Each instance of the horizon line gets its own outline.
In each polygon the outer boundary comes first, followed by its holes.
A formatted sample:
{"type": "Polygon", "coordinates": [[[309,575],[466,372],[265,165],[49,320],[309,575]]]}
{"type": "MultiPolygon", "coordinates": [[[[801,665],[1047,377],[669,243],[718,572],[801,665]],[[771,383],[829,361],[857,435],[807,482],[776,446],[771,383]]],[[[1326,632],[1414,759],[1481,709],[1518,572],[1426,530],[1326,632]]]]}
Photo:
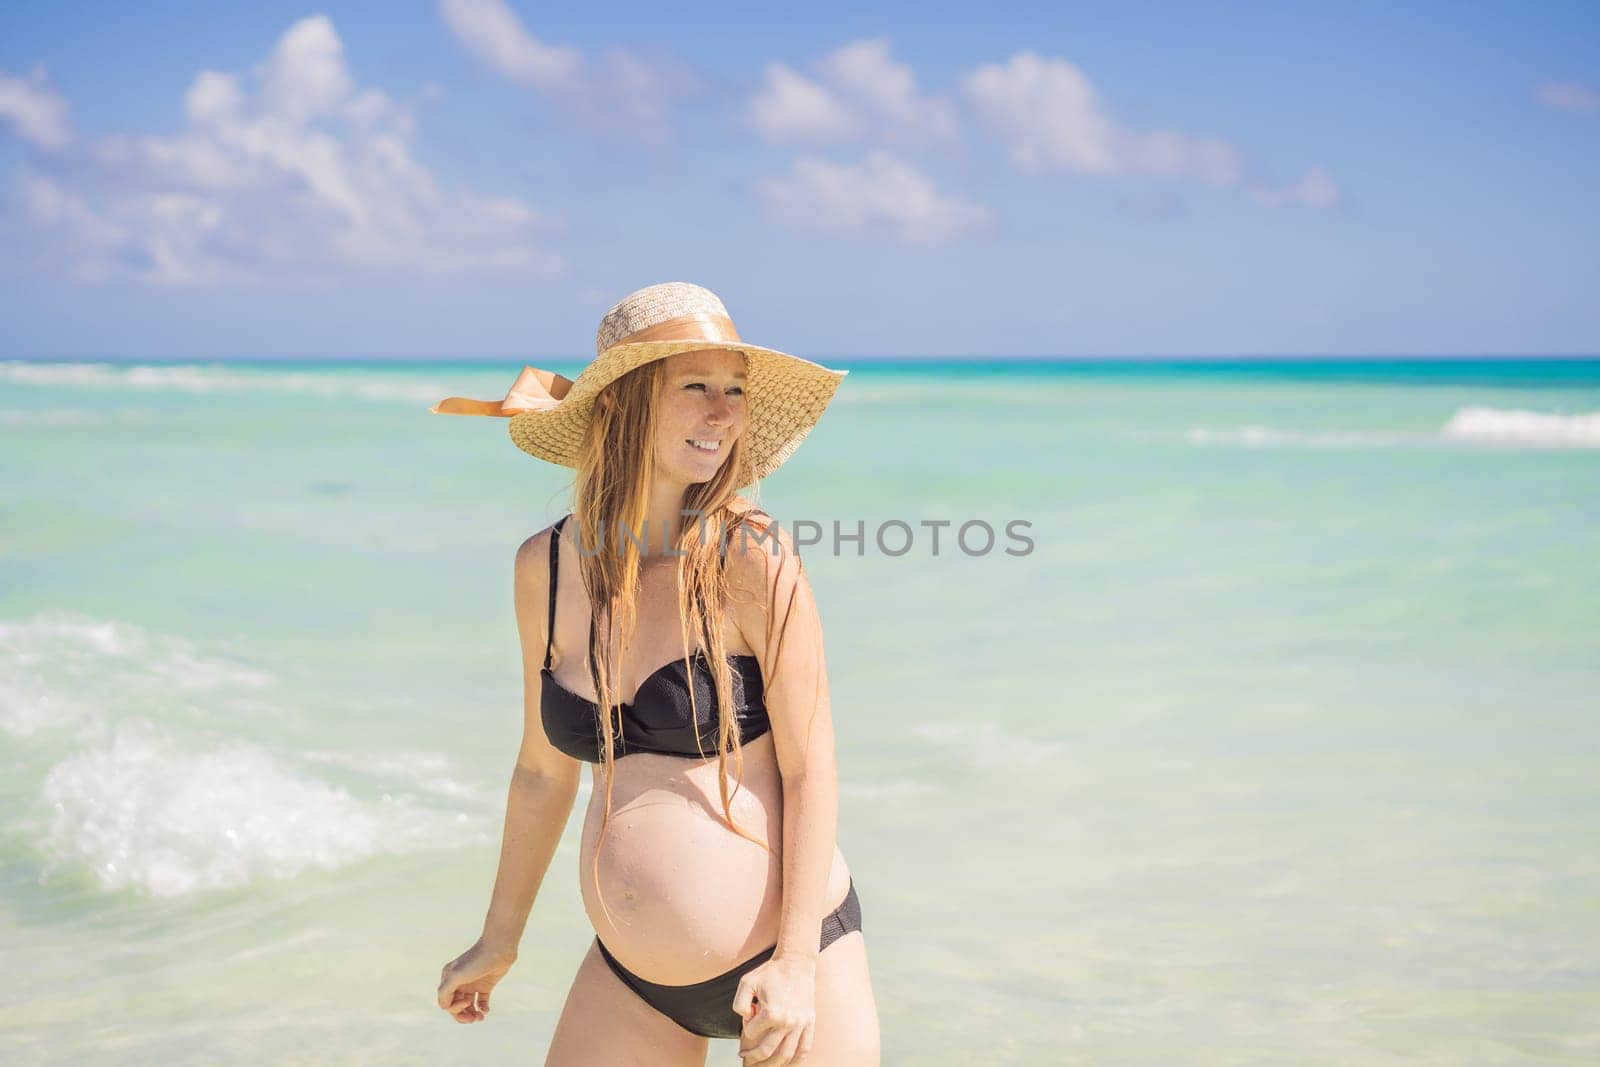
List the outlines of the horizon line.
{"type": "MultiPolygon", "coordinates": [[[[1235,362],[1334,363],[1479,362],[1571,362],[1600,361],[1600,351],[1592,353],[1513,353],[1287,354],[1248,353],[1230,354],[1035,355],[950,355],[901,354],[853,355],[841,354],[800,356],[808,360],[869,363],[962,363],[971,364],[1044,363],[1218,363],[1235,362]]],[[[585,365],[594,357],[558,355],[455,356],[443,355],[238,355],[179,356],[153,355],[86,355],[0,356],[0,362],[84,363],[311,363],[334,364],[426,363],[502,365],[522,362],[585,365]]]]}

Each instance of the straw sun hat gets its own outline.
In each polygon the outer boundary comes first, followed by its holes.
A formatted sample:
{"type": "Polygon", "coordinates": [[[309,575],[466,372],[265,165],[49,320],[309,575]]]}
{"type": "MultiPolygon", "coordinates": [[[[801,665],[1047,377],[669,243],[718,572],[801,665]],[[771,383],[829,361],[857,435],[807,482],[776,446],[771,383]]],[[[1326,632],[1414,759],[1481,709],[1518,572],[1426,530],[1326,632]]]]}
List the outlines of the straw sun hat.
{"type": "Polygon", "coordinates": [[[744,353],[747,358],[745,460],[736,488],[746,486],[770,474],[792,455],[820,417],[847,372],[832,370],[791,354],[742,342],[721,300],[709,290],[693,284],[674,282],[648,286],[627,296],[604,314],[596,337],[596,358],[573,380],[526,364],[503,401],[486,401],[451,396],[429,410],[433,413],[508,417],[510,438],[524,452],[558,465],[576,468],[596,397],[605,386],[638,367],[686,350],[719,349],[744,353]]]}

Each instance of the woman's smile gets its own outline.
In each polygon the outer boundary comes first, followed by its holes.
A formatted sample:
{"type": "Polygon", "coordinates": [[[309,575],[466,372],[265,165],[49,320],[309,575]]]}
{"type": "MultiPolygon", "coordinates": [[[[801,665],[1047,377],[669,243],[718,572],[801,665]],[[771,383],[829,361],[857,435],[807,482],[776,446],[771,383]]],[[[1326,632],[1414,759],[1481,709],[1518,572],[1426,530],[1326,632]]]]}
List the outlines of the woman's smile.
{"type": "Polygon", "coordinates": [[[722,350],[697,350],[666,357],[659,384],[656,453],[660,470],[670,481],[684,485],[703,484],[715,477],[724,464],[731,462],[736,443],[744,430],[747,411],[745,391],[747,376],[745,358],[742,353],[722,350]]]}

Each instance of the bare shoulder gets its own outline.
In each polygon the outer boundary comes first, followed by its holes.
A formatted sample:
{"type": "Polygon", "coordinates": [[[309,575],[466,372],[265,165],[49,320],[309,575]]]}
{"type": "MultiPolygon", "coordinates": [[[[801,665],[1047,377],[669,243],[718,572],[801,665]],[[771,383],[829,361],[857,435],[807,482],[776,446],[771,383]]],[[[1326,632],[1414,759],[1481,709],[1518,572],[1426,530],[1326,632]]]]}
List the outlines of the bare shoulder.
{"type": "Polygon", "coordinates": [[[550,525],[525,539],[517,548],[514,564],[514,580],[516,603],[519,614],[525,609],[543,604],[548,597],[549,565],[549,554],[555,527],[550,525]]]}
{"type": "Polygon", "coordinates": [[[554,525],[544,528],[528,537],[519,545],[516,556],[516,566],[519,571],[547,559],[550,543],[554,534],[554,525]]]}
{"type": "Polygon", "coordinates": [[[779,652],[783,634],[795,635],[803,632],[816,637],[820,625],[808,580],[797,549],[788,531],[764,513],[746,512],[729,537],[726,550],[726,570],[730,612],[742,636],[762,657],[767,670],[775,669],[769,660],[779,652]]]}
{"type": "Polygon", "coordinates": [[[790,534],[768,514],[752,507],[740,511],[729,532],[726,548],[728,581],[733,588],[742,593],[765,593],[769,597],[778,586],[798,580],[803,570],[803,564],[790,534]]]}

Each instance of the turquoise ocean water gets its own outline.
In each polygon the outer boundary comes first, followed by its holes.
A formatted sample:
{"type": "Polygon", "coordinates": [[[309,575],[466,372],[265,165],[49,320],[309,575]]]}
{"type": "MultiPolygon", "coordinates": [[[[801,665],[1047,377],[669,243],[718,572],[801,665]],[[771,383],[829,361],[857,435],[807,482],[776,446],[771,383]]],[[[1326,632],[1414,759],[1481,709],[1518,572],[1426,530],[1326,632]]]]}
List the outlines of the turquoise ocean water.
{"type": "MultiPolygon", "coordinates": [[[[1392,364],[844,364],[854,370],[808,444],[760,492],[780,522],[865,523],[863,554],[815,546],[807,560],[826,628],[841,773],[841,842],[861,896],[888,1063],[1585,1064],[1600,1062],[1600,362],[1392,364]],[[952,546],[954,527],[974,519],[1000,532],[994,550],[970,557],[952,546]],[[917,536],[904,556],[880,551],[873,531],[898,518],[917,536]],[[1009,521],[1027,521],[1032,552],[1007,556],[1009,521]],[[951,521],[936,557],[921,521],[951,521]]],[[[289,1064],[538,1063],[589,933],[578,898],[575,814],[489,1022],[461,1028],[432,1005],[439,968],[476,937],[494,874],[505,790],[522,724],[510,564],[521,540],[565,511],[567,474],[517,452],[500,421],[426,415],[439,397],[502,395],[517,364],[11,363],[0,363],[0,893],[0,1061],[15,1063],[289,1064]]],[[[711,1063],[738,1063],[726,1042],[711,1063]]]]}

